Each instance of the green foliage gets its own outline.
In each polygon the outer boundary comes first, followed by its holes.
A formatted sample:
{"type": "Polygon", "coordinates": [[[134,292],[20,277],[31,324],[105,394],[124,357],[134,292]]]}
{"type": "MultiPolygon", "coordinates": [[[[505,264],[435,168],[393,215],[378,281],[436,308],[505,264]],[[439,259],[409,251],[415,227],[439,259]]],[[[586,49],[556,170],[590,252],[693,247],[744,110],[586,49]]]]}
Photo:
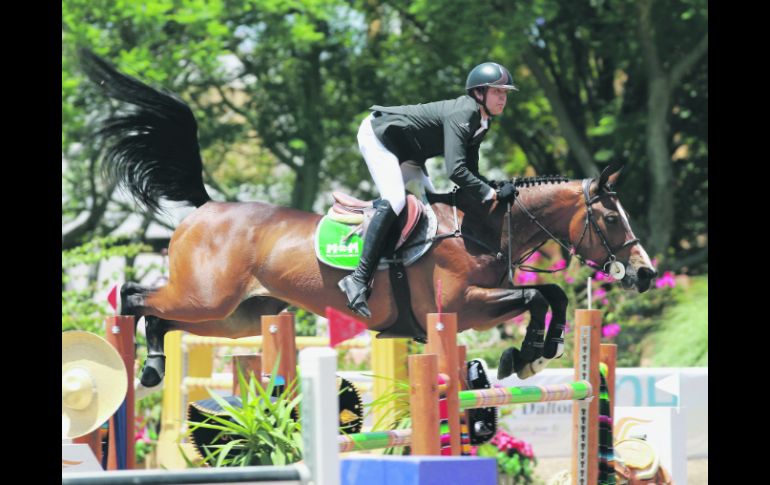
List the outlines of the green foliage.
{"type": "Polygon", "coordinates": [[[682,288],[678,294],[674,305],[667,307],[656,321],[659,326],[660,330],[649,339],[653,350],[650,354],[650,365],[662,367],[708,366],[708,275],[691,278],[689,287],[682,288]]]}
{"type": "MultiPolygon", "coordinates": [[[[364,403],[365,413],[364,419],[376,413],[378,416],[371,429],[373,431],[380,431],[411,428],[411,418],[409,410],[410,388],[408,379],[392,379],[385,376],[367,374],[375,379],[383,380],[389,383],[385,391],[369,403],[364,403]]],[[[390,455],[405,455],[409,454],[410,447],[392,447],[384,449],[383,454],[390,455]]]]}
{"type": "Polygon", "coordinates": [[[275,381],[279,362],[277,361],[266,389],[262,387],[261,380],[250,373],[247,381],[243,374],[242,370],[238,367],[238,376],[240,388],[240,408],[230,404],[214,392],[209,391],[212,398],[222,407],[227,415],[223,417],[209,414],[203,422],[189,422],[191,432],[199,428],[206,428],[218,431],[214,440],[224,440],[227,444],[217,445],[200,444],[205,453],[204,462],[214,467],[229,467],[263,465],[284,465],[297,462],[302,458],[302,447],[301,426],[291,415],[293,410],[299,406],[301,395],[291,398],[296,390],[296,380],[288,384],[277,398],[271,403],[271,397],[276,386],[275,381]]]}
{"type": "Polygon", "coordinates": [[[135,456],[138,463],[145,461],[156,448],[161,424],[162,398],[162,392],[156,392],[138,401],[135,412],[137,420],[136,426],[137,434],[135,442],[135,456]]]}
{"type": "Polygon", "coordinates": [[[316,336],[316,322],[317,316],[303,309],[295,307],[289,307],[287,311],[295,313],[295,331],[297,336],[316,336]]]}
{"type": "MultiPolygon", "coordinates": [[[[62,331],[73,330],[80,330],[92,332],[102,335],[104,331],[104,318],[113,312],[106,301],[100,302],[94,301],[94,293],[106,289],[103,283],[101,288],[95,277],[91,278],[84,289],[67,289],[72,278],[68,271],[76,267],[84,265],[97,272],[100,263],[112,257],[122,257],[131,258],[143,251],[149,251],[150,247],[142,244],[128,243],[120,238],[112,237],[104,237],[94,239],[82,245],[69,250],[62,251],[62,331]]],[[[127,275],[131,274],[133,268],[126,268],[127,275]]]]}

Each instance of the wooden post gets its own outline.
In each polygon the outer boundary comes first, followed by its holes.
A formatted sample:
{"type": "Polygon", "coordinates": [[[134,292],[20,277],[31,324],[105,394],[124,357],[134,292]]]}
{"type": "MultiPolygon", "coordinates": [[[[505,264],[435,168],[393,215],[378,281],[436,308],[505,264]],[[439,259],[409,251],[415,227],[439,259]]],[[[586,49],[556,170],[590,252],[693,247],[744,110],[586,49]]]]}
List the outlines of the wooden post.
{"type": "Polygon", "coordinates": [[[435,353],[438,357],[438,371],[450,376],[447,392],[447,408],[450,436],[451,454],[458,457],[461,453],[460,425],[459,412],[459,381],[457,377],[458,361],[456,338],[457,332],[457,313],[428,313],[427,318],[427,329],[428,341],[424,348],[425,353],[435,353]]]}
{"type": "Polygon", "coordinates": [[[262,373],[262,368],[261,355],[257,354],[238,354],[233,356],[232,370],[233,374],[233,396],[240,396],[240,389],[238,377],[238,369],[240,368],[247,382],[249,381],[249,374],[253,372],[256,382],[262,385],[262,381],[261,377],[262,373]]]}
{"type": "MultiPolygon", "coordinates": [[[[118,352],[122,358],[126,368],[128,384],[127,394],[125,399],[126,411],[126,420],[124,432],[126,444],[125,469],[135,469],[135,425],[134,372],[135,351],[134,346],[134,316],[113,316],[106,319],[106,339],[118,352]]],[[[110,419],[109,448],[107,464],[107,470],[115,470],[119,468],[117,452],[116,432],[117,428],[114,414],[110,419]]]]}
{"type": "Polygon", "coordinates": [[[467,349],[467,345],[461,345],[457,347],[457,355],[458,371],[457,371],[459,386],[459,390],[466,390],[465,382],[466,370],[467,349]]]}
{"type": "MultiPolygon", "coordinates": [[[[460,413],[461,423],[460,422],[461,435],[461,455],[470,455],[470,427],[469,410],[465,410],[460,413]]],[[[467,372],[466,369],[467,349],[467,345],[461,345],[457,347],[458,363],[458,370],[457,375],[458,383],[458,391],[467,390],[466,379],[467,372]]]]}
{"type": "Polygon", "coordinates": [[[433,354],[408,355],[408,364],[410,388],[410,405],[412,420],[412,454],[417,455],[440,455],[439,414],[439,399],[437,379],[438,371],[438,356],[433,354]]]}
{"type": "Polygon", "coordinates": [[[277,374],[283,376],[287,387],[294,381],[296,373],[296,351],[294,313],[283,312],[278,315],[270,315],[262,316],[261,322],[262,332],[262,367],[266,373],[272,373],[276,362],[280,358],[277,374]]]}
{"type": "Polygon", "coordinates": [[[573,484],[590,485],[597,483],[598,477],[598,435],[599,389],[600,385],[599,370],[601,327],[601,312],[597,310],[576,310],[575,321],[575,335],[574,356],[575,380],[586,380],[590,382],[593,390],[593,396],[589,401],[583,400],[573,401],[573,429],[572,480],[573,484]]]}

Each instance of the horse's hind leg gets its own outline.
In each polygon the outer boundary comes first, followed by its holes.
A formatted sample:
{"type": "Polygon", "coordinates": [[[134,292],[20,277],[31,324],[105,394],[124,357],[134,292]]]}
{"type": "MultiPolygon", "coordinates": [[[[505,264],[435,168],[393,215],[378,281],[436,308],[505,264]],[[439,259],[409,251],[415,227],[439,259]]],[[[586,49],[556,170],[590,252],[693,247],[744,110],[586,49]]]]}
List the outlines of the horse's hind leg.
{"type": "Polygon", "coordinates": [[[164,376],[165,370],[164,337],[170,328],[169,322],[154,316],[148,315],[145,316],[148,353],[142,373],[140,381],[142,385],[149,388],[160,384],[164,376]]]}
{"type": "MultiPolygon", "coordinates": [[[[134,336],[135,336],[139,320],[143,316],[142,307],[145,297],[153,290],[149,287],[132,282],[127,282],[120,286],[120,296],[118,312],[119,315],[128,315],[134,317],[134,336]]],[[[138,344],[135,343],[135,353],[138,344]]]]}
{"type": "Polygon", "coordinates": [[[270,297],[252,297],[241,303],[231,315],[224,319],[192,323],[165,320],[154,316],[146,316],[146,333],[148,345],[148,354],[141,378],[141,383],[146,387],[152,387],[158,385],[164,377],[165,369],[164,337],[167,332],[173,330],[184,330],[197,335],[236,338],[259,335],[261,331],[260,316],[277,314],[288,306],[286,302],[270,297]]]}

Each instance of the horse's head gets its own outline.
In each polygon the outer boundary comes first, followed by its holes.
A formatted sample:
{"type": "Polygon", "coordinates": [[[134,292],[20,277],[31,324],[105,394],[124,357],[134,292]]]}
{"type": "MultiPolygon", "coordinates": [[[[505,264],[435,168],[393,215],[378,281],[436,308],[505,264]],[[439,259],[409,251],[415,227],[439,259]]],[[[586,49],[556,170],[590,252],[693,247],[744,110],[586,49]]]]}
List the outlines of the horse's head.
{"type": "Polygon", "coordinates": [[[628,215],[621,205],[614,188],[623,166],[612,162],[602,173],[598,180],[590,179],[583,180],[583,194],[584,208],[576,212],[569,225],[569,237],[577,253],[585,259],[596,262],[605,272],[609,273],[626,288],[635,287],[640,293],[648,290],[657,274],[645,250],[634,234],[629,222],[628,215]]]}

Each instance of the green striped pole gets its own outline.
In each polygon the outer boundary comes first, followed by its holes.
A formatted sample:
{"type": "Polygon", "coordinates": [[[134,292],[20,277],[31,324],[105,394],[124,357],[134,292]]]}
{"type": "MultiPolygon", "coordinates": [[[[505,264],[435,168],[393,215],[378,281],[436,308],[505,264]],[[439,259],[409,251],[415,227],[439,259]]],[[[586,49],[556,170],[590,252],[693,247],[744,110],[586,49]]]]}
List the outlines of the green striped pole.
{"type": "Polygon", "coordinates": [[[338,436],[339,451],[342,452],[379,449],[397,446],[407,446],[411,444],[412,429],[404,429],[400,430],[380,431],[375,432],[359,433],[338,436]]]}
{"type": "Polygon", "coordinates": [[[579,381],[571,383],[542,386],[518,386],[506,388],[494,388],[479,390],[468,390],[459,392],[460,406],[461,410],[477,408],[503,406],[501,405],[553,401],[586,399],[592,395],[592,385],[587,381],[579,381]]]}
{"type": "MultiPolygon", "coordinates": [[[[542,386],[526,386],[463,391],[459,392],[459,401],[461,410],[476,408],[491,407],[513,404],[584,399],[592,396],[592,387],[588,381],[578,381],[573,383],[542,386]]],[[[412,429],[397,430],[350,434],[338,436],[339,451],[344,452],[379,449],[397,446],[406,446],[411,445],[412,437],[412,429]]]]}

